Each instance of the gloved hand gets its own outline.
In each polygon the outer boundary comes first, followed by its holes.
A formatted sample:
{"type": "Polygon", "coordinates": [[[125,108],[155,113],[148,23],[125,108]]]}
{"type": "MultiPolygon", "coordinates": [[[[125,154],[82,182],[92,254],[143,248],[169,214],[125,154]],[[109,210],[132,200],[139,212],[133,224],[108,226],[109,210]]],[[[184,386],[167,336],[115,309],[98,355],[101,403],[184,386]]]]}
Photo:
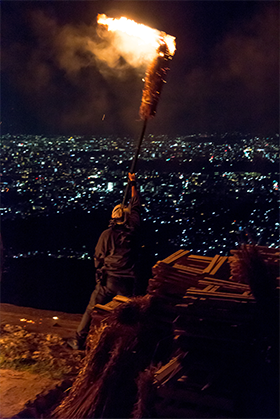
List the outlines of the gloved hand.
{"type": "Polygon", "coordinates": [[[129,181],[132,182],[134,181],[135,183],[136,179],[135,173],[128,173],[129,181]]]}

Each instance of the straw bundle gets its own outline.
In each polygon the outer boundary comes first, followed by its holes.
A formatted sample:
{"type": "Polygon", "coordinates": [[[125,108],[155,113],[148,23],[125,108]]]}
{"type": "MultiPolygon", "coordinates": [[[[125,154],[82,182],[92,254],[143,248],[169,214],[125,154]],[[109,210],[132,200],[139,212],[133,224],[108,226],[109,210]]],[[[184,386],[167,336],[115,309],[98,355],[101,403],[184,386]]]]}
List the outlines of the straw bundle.
{"type": "MultiPolygon", "coordinates": [[[[170,332],[161,328],[152,320],[158,308],[150,296],[137,297],[113,312],[108,325],[103,329],[97,346],[90,348],[87,354],[84,368],[78,376],[70,393],[53,414],[55,418],[127,418],[131,417],[134,405],[137,401],[137,378],[140,372],[145,370],[152,363],[159,362],[156,352],[158,342],[165,338],[170,332]]],[[[166,358],[170,355],[166,353],[166,358]]]]}
{"type": "Polygon", "coordinates": [[[155,404],[156,395],[155,374],[157,368],[151,367],[140,373],[137,379],[137,386],[138,390],[137,397],[137,401],[134,407],[132,414],[132,419],[147,418],[152,418],[156,417],[155,404]]]}
{"type": "Polygon", "coordinates": [[[143,120],[149,119],[155,116],[156,112],[156,108],[158,103],[163,84],[164,84],[167,72],[169,68],[168,61],[170,59],[170,55],[166,44],[164,44],[158,48],[158,55],[152,62],[148,68],[145,79],[145,83],[143,91],[141,104],[139,112],[140,116],[143,120]]]}
{"type": "Polygon", "coordinates": [[[244,245],[241,246],[240,250],[234,250],[230,252],[234,255],[230,259],[231,280],[242,283],[247,283],[250,287],[257,302],[269,306],[276,296],[276,278],[270,266],[265,260],[259,247],[255,245],[244,245]]]}

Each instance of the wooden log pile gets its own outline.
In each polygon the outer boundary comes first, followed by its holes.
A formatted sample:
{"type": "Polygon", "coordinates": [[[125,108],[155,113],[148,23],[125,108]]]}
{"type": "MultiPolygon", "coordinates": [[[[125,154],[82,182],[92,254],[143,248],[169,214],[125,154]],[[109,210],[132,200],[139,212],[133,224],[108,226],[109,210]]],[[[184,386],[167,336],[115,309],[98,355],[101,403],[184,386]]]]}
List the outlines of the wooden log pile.
{"type": "MultiPolygon", "coordinates": [[[[152,270],[153,274],[149,281],[146,297],[156,300],[158,309],[154,311],[152,321],[164,331],[173,331],[173,357],[166,365],[149,372],[149,380],[153,377],[153,386],[156,390],[155,394],[149,402],[156,413],[156,417],[209,417],[251,417],[253,404],[250,398],[255,379],[248,379],[260,363],[255,361],[257,350],[252,344],[258,334],[259,301],[256,297],[246,274],[251,269],[254,277],[258,268],[249,266],[257,259],[247,258],[243,250],[232,250],[230,256],[219,256],[209,257],[192,254],[189,250],[180,249],[165,259],[157,262],[152,270]],[[243,257],[248,267],[243,270],[243,257]]],[[[279,291],[279,249],[270,249],[259,246],[254,256],[261,255],[262,262],[268,269],[279,291]]],[[[95,310],[106,316],[120,306],[134,300],[121,296],[117,296],[107,305],[96,305],[95,310]]],[[[269,411],[270,402],[262,404],[264,412],[269,411]]],[[[257,286],[257,291],[264,289],[261,283],[257,286]]],[[[259,388],[259,394],[263,393],[263,388],[259,388]]],[[[152,417],[135,415],[134,417],[152,417]]],[[[163,338],[162,345],[166,344],[163,338]]]]}
{"type": "Polygon", "coordinates": [[[216,297],[249,299],[252,298],[249,285],[242,283],[238,283],[230,279],[230,270],[229,257],[217,255],[213,257],[200,256],[191,254],[188,250],[180,250],[164,260],[157,262],[152,271],[154,276],[149,280],[148,293],[152,295],[155,294],[165,297],[174,303],[181,301],[186,295],[202,295],[205,297],[213,297],[214,293],[216,297]]]}
{"type": "MultiPolygon", "coordinates": [[[[249,359],[256,353],[255,341],[259,334],[259,306],[247,275],[250,269],[254,278],[257,269],[249,265],[245,271],[240,264],[244,250],[232,250],[229,257],[217,255],[213,257],[197,256],[186,250],[180,250],[167,258],[158,262],[153,268],[153,276],[149,282],[148,292],[160,298],[162,302],[163,312],[172,314],[175,348],[186,355],[180,362],[181,370],[175,357],[174,374],[170,373],[171,366],[167,364],[169,375],[165,383],[157,383],[157,398],[156,405],[158,417],[245,417],[246,413],[251,414],[253,405],[250,399],[250,392],[254,385],[253,380],[243,381],[246,375],[251,376],[251,372],[256,370],[256,364],[249,359]]],[[[275,278],[279,291],[279,250],[260,247],[254,250],[268,270],[270,276],[262,279],[266,282],[270,282],[269,277],[275,278]]],[[[262,409],[266,412],[271,408],[264,402],[262,409]]],[[[256,288],[264,289],[263,283],[256,288]]],[[[255,261],[249,258],[253,266],[255,261]]]]}
{"type": "Polygon", "coordinates": [[[221,380],[221,373],[229,372],[222,363],[214,368],[204,359],[194,358],[191,353],[186,353],[183,360],[177,360],[178,356],[170,361],[169,370],[173,367],[164,383],[158,380],[164,374],[165,366],[161,368],[155,376],[155,383],[157,386],[157,395],[155,403],[156,417],[165,418],[184,418],[188,417],[193,418],[205,418],[222,417],[233,418],[235,413],[234,400],[232,396],[231,386],[227,382],[221,380]]]}
{"type": "MultiPolygon", "coordinates": [[[[211,257],[196,255],[187,250],[181,249],[163,260],[157,262],[152,270],[153,275],[148,284],[147,294],[158,299],[161,306],[158,316],[158,320],[163,325],[172,324],[175,338],[182,336],[187,337],[189,342],[196,339],[216,342],[241,342],[250,340],[255,332],[253,324],[256,314],[256,300],[246,275],[250,266],[244,269],[241,265],[248,252],[255,252],[253,257],[260,257],[272,276],[276,281],[276,286],[279,292],[279,249],[257,246],[253,248],[247,246],[245,254],[244,249],[232,250],[230,256],[222,256],[218,255],[211,257]]],[[[104,313],[113,311],[118,306],[129,301],[128,297],[116,296],[113,301],[104,306],[98,304],[95,309],[104,313]]]]}
{"type": "MultiPolygon", "coordinates": [[[[217,255],[211,257],[196,255],[187,250],[181,249],[163,260],[157,262],[152,269],[153,276],[150,278],[147,290],[147,294],[160,300],[162,309],[158,320],[164,323],[173,323],[175,336],[194,336],[217,340],[235,340],[239,336],[244,335],[246,327],[250,330],[251,324],[256,312],[256,302],[247,278],[242,275],[242,270],[238,264],[242,257],[243,250],[231,250],[231,256],[223,256],[217,255]]],[[[279,289],[279,249],[272,249],[265,247],[257,246],[257,250],[276,279],[279,289]]],[[[95,309],[100,312],[110,312],[120,305],[129,301],[128,297],[116,296],[113,301],[105,305],[96,305],[95,309]]]]}

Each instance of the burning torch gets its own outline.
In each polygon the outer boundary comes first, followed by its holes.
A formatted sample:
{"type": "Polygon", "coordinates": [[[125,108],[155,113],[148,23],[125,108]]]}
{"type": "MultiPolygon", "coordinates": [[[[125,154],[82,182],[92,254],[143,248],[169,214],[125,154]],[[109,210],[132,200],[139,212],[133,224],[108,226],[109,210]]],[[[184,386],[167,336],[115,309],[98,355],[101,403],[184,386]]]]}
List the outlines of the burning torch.
{"type": "MultiPolygon", "coordinates": [[[[107,25],[108,30],[125,32],[129,36],[134,36],[154,49],[153,58],[148,66],[145,77],[145,82],[143,90],[139,114],[143,122],[142,130],[130,169],[130,173],[134,173],[147,124],[147,121],[155,116],[157,106],[163,85],[166,81],[166,77],[169,66],[169,62],[174,54],[176,49],[175,41],[175,37],[138,23],[123,17],[119,19],[107,18],[106,15],[98,15],[98,23],[107,25]]],[[[129,189],[129,184],[127,184],[122,204],[125,205],[129,189]]]]}

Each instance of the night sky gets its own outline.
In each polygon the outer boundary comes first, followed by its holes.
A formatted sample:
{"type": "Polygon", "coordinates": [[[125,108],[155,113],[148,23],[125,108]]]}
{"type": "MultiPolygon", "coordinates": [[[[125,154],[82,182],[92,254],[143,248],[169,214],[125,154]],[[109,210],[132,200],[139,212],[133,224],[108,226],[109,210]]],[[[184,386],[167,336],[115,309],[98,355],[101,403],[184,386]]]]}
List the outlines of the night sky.
{"type": "Polygon", "coordinates": [[[71,1],[2,1],[2,65],[1,92],[2,133],[22,134],[109,135],[138,135],[142,125],[138,112],[141,100],[145,68],[134,67],[114,49],[107,50],[108,41],[101,40],[96,21],[98,12],[111,17],[124,16],[176,37],[176,51],[160,99],[156,116],[148,125],[148,132],[155,134],[181,135],[202,132],[218,132],[239,131],[260,134],[271,134],[279,132],[279,1],[71,1]]]}

